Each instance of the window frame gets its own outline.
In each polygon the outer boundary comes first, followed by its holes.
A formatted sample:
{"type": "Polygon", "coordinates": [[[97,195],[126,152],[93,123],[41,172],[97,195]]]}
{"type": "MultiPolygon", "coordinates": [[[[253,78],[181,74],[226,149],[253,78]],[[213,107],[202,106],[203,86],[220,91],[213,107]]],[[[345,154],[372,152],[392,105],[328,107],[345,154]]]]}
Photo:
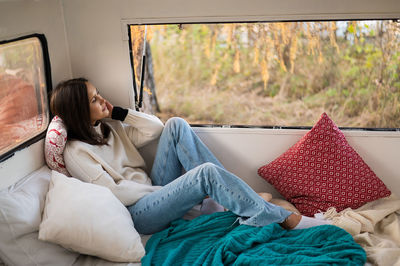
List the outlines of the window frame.
{"type": "MultiPolygon", "coordinates": [[[[242,19],[236,20],[233,18],[227,18],[220,20],[210,17],[202,21],[196,17],[193,21],[186,18],[146,19],[133,19],[121,20],[122,24],[126,29],[126,36],[125,37],[128,42],[129,56],[132,78],[133,82],[132,87],[134,91],[135,103],[136,105],[136,100],[139,96],[134,75],[135,74],[133,52],[132,50],[130,28],[133,26],[169,25],[202,24],[223,24],[246,23],[277,23],[281,22],[285,23],[296,22],[307,22],[354,21],[383,20],[391,20],[394,22],[400,23],[400,18],[392,17],[378,17],[342,18],[320,19],[317,18],[311,19],[284,19],[270,20],[261,18],[258,20],[249,19],[251,20],[242,19]]],[[[204,124],[190,123],[190,126],[194,127],[211,128],[241,128],[276,129],[292,129],[299,130],[297,129],[310,130],[313,126],[289,126],[267,125],[247,125],[225,124],[204,124]]],[[[400,124],[399,127],[393,128],[380,128],[358,127],[337,127],[341,130],[350,131],[391,132],[400,132],[400,124]]]]}
{"type": "MultiPolygon", "coordinates": [[[[34,33],[32,34],[26,35],[19,37],[11,39],[5,40],[0,40],[0,45],[19,41],[31,38],[37,38],[41,44],[42,50],[44,69],[44,73],[46,85],[47,95],[49,95],[52,90],[52,83],[51,70],[50,59],[48,51],[48,45],[47,40],[44,34],[34,33]]],[[[19,145],[12,149],[0,155],[0,163],[5,161],[13,156],[16,152],[21,150],[35,143],[44,138],[45,138],[48,126],[51,118],[49,108],[48,108],[49,121],[47,121],[47,125],[43,131],[37,135],[23,142],[19,145]]],[[[47,106],[49,107],[49,96],[47,102],[47,106]]]]}

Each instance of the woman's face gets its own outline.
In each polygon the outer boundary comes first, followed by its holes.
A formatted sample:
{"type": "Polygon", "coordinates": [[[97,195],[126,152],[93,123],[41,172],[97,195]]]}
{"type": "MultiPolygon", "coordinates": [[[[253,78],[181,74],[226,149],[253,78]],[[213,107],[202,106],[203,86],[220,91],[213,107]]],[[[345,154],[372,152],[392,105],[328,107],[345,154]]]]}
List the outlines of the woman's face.
{"type": "Polygon", "coordinates": [[[102,97],[100,95],[98,91],[91,83],[87,82],[86,83],[89,100],[90,112],[90,118],[93,126],[98,120],[105,118],[109,116],[109,111],[106,106],[106,100],[102,97]]]}

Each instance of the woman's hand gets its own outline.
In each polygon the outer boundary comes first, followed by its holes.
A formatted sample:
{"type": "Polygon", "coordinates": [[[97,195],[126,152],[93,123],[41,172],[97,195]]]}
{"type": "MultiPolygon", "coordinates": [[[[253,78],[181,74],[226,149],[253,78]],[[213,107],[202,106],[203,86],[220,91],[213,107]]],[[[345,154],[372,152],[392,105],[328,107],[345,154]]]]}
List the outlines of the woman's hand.
{"type": "Polygon", "coordinates": [[[105,102],[106,106],[107,110],[108,108],[109,113],[107,117],[109,118],[113,117],[112,116],[113,105],[106,100],[105,102]]]}

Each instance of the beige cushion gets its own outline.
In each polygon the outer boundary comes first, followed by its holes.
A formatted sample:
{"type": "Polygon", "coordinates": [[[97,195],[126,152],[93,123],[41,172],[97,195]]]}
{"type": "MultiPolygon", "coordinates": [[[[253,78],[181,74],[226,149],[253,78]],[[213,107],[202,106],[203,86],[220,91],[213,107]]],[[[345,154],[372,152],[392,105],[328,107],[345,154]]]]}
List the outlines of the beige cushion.
{"type": "Polygon", "coordinates": [[[53,242],[80,253],[97,256],[111,261],[120,262],[132,262],[139,261],[144,256],[145,252],[139,235],[135,229],[130,215],[127,209],[112,193],[109,189],[105,187],[79,181],[78,179],[68,177],[53,170],[44,210],[43,218],[39,228],[39,239],[53,242]]]}

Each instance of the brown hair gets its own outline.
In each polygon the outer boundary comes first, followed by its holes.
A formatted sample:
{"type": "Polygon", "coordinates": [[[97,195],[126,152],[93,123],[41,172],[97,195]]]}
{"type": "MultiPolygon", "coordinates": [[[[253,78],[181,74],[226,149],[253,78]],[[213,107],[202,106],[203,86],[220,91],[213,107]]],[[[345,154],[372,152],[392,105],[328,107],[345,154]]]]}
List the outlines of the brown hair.
{"type": "Polygon", "coordinates": [[[52,113],[60,117],[63,121],[67,129],[67,138],[70,140],[79,140],[94,145],[102,145],[106,144],[110,129],[108,125],[104,123],[101,123],[102,136],[97,133],[91,123],[90,116],[90,110],[86,82],[89,81],[83,77],[60,82],[51,94],[50,107],[52,113]]]}

